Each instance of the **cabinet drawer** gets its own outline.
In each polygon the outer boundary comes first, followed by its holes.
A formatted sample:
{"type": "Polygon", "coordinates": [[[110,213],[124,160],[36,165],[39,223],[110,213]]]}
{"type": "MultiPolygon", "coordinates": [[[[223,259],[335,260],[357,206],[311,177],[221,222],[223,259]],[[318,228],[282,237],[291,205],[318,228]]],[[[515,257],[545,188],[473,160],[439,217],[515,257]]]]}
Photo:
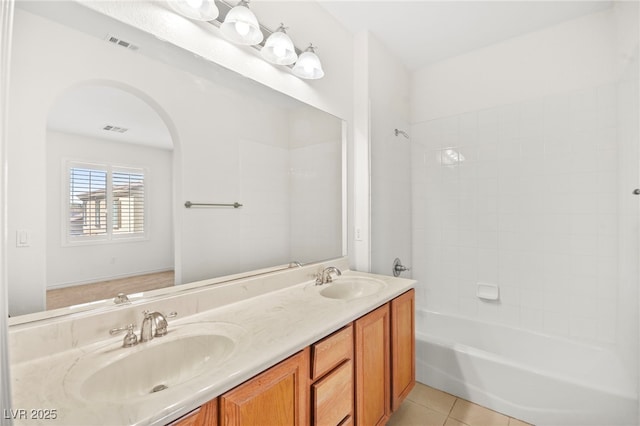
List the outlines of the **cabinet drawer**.
{"type": "Polygon", "coordinates": [[[320,377],[345,360],[353,359],[353,327],[351,324],[346,327],[336,332],[313,345],[311,351],[311,358],[312,362],[311,371],[311,379],[315,380],[320,377]]]}
{"type": "Polygon", "coordinates": [[[349,360],[319,381],[312,385],[313,401],[313,422],[314,426],[335,426],[348,416],[352,414],[353,408],[353,362],[349,360]]]}

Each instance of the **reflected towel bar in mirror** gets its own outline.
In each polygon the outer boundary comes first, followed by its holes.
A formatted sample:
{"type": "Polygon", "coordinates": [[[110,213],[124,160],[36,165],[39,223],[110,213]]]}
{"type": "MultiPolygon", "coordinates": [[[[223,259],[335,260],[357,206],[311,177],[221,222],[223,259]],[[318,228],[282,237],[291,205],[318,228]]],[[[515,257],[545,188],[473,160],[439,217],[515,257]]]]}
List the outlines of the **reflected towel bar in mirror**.
{"type": "Polygon", "coordinates": [[[190,208],[193,206],[203,206],[224,207],[231,207],[238,208],[243,206],[243,204],[237,202],[224,204],[208,203],[193,203],[190,201],[186,201],[184,205],[185,205],[186,208],[190,208]]]}

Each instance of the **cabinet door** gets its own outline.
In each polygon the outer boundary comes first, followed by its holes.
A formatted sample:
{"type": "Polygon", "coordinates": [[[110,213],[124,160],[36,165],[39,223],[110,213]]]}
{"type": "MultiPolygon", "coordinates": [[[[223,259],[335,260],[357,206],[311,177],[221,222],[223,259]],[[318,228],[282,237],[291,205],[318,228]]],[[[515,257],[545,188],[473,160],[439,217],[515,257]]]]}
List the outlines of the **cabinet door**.
{"type": "Polygon", "coordinates": [[[306,424],[308,416],[307,410],[308,386],[309,350],[308,348],[280,363],[220,397],[220,421],[222,425],[235,426],[263,426],[267,424],[283,426],[301,426],[306,424]]]}
{"type": "Polygon", "coordinates": [[[218,426],[218,399],[216,398],[203,405],[197,409],[172,423],[168,426],[218,426]]]}
{"type": "Polygon", "coordinates": [[[362,426],[384,425],[390,416],[390,340],[389,336],[390,326],[390,317],[389,303],[355,321],[355,351],[356,373],[356,424],[362,426]]]}
{"type": "Polygon", "coordinates": [[[391,301],[391,373],[392,411],[397,410],[404,399],[409,393],[415,384],[415,292],[413,289],[391,301]]]}

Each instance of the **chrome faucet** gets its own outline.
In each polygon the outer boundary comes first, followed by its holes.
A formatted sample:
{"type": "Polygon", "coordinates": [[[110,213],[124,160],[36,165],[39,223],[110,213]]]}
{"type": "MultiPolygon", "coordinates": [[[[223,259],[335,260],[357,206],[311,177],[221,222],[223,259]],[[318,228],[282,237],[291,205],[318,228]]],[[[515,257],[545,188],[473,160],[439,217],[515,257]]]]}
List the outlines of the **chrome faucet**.
{"type": "Polygon", "coordinates": [[[140,342],[144,342],[152,340],[154,337],[153,331],[153,327],[154,317],[152,313],[146,310],[143,312],[144,318],[141,325],[140,334],[140,342]]]}
{"type": "Polygon", "coordinates": [[[335,273],[337,277],[338,276],[342,275],[341,271],[337,267],[333,266],[325,267],[321,272],[319,272],[316,278],[316,285],[322,285],[327,283],[331,283],[333,280],[331,273],[335,273]]]}
{"type": "Polygon", "coordinates": [[[166,316],[161,313],[156,311],[152,312],[148,311],[143,311],[144,317],[140,332],[140,341],[145,342],[151,340],[155,337],[161,337],[167,334],[167,326],[168,328],[167,318],[172,318],[178,315],[176,312],[172,312],[166,315],[166,316]]]}
{"type": "Polygon", "coordinates": [[[156,311],[152,312],[146,310],[143,312],[144,316],[140,331],[140,337],[138,338],[134,332],[135,324],[130,324],[125,327],[115,328],[110,330],[110,334],[113,335],[126,331],[128,331],[124,338],[122,347],[131,347],[136,345],[141,342],[146,342],[151,340],[155,337],[160,337],[167,334],[167,326],[168,328],[167,318],[172,318],[177,316],[177,312],[171,312],[165,316],[161,313],[156,311]]]}
{"type": "Polygon", "coordinates": [[[121,304],[130,303],[130,301],[126,294],[122,293],[118,293],[114,300],[113,300],[115,304],[121,304]]]}

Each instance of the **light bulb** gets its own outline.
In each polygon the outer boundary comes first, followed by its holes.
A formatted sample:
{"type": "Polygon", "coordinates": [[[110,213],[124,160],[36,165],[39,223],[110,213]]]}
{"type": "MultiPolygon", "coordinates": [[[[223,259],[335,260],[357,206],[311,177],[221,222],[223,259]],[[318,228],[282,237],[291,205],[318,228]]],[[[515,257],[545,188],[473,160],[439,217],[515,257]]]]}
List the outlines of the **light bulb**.
{"type": "Polygon", "coordinates": [[[311,45],[302,53],[293,67],[292,72],[298,77],[306,79],[318,79],[324,76],[321,63],[318,57],[315,53],[315,47],[311,45]]]}
{"type": "Polygon", "coordinates": [[[288,65],[292,64],[297,60],[297,56],[294,45],[290,38],[286,33],[286,29],[282,23],[279,28],[269,36],[265,42],[261,52],[262,57],[269,62],[278,65],[288,65]]]}
{"type": "Polygon", "coordinates": [[[281,58],[285,56],[287,52],[286,48],[284,46],[280,45],[277,45],[273,47],[273,52],[277,57],[281,58]]]}
{"type": "Polygon", "coordinates": [[[199,9],[202,5],[203,4],[203,0],[186,0],[186,3],[191,7],[195,9],[199,9]]]}
{"type": "Polygon", "coordinates": [[[249,45],[256,45],[262,42],[263,36],[260,25],[255,16],[248,7],[248,0],[241,0],[239,4],[230,10],[225,17],[223,22],[220,27],[222,33],[225,38],[236,44],[249,45]]]}
{"type": "Polygon", "coordinates": [[[247,23],[243,22],[236,22],[235,24],[235,28],[238,34],[244,36],[248,34],[250,30],[250,26],[247,23]]]}
{"type": "Polygon", "coordinates": [[[218,17],[219,11],[215,4],[215,0],[172,0],[168,2],[172,8],[181,15],[191,19],[202,21],[210,21],[215,19],[218,17]]]}

